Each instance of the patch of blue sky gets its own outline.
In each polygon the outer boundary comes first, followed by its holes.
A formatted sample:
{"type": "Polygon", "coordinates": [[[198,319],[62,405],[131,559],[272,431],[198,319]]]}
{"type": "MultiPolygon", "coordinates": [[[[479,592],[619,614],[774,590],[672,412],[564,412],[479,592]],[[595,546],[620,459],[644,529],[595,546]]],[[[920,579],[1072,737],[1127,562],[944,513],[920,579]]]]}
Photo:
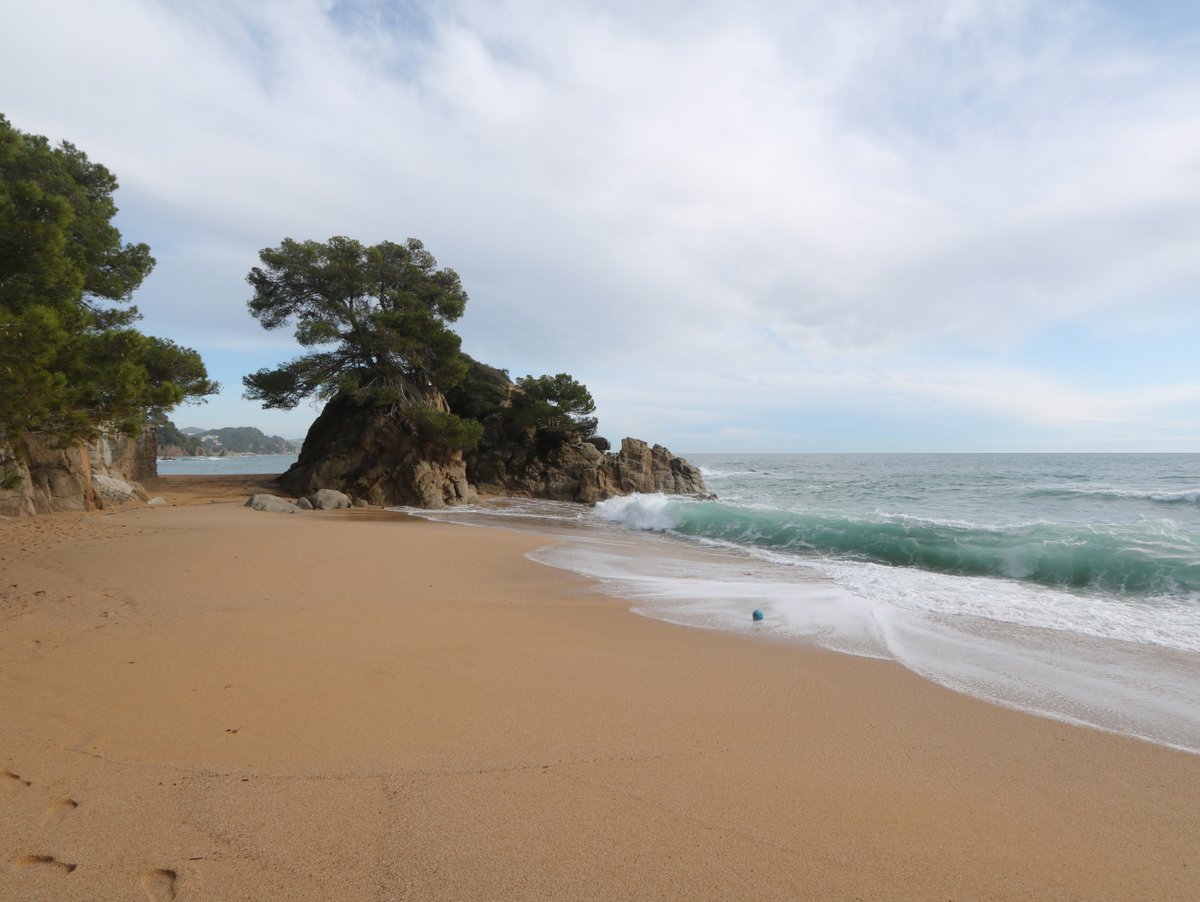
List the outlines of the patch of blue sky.
{"type": "Polygon", "coordinates": [[[378,28],[399,36],[428,40],[433,35],[433,18],[429,10],[429,4],[413,0],[335,0],[329,5],[327,14],[332,22],[343,32],[349,33],[364,27],[378,28]]]}
{"type": "Polygon", "coordinates": [[[1034,371],[1087,390],[1120,390],[1194,382],[1196,377],[1195,350],[1200,343],[1200,324],[1194,329],[1174,329],[1166,332],[1116,331],[1094,327],[1085,322],[1077,322],[1048,329],[1026,341],[1019,347],[991,351],[974,346],[938,347],[935,357],[941,365],[989,365],[1034,371]]]}
{"type": "Polygon", "coordinates": [[[1149,43],[1160,49],[1175,47],[1179,48],[1200,42],[1200,5],[1190,0],[1118,0],[1101,5],[1111,26],[1127,40],[1142,41],[1149,43]]]}
{"type": "Polygon", "coordinates": [[[351,40],[366,39],[375,49],[375,65],[382,65],[386,74],[401,81],[412,81],[420,75],[424,59],[417,49],[431,45],[436,39],[437,19],[429,4],[414,0],[335,0],[328,8],[327,16],[330,22],[342,36],[351,40]]]}

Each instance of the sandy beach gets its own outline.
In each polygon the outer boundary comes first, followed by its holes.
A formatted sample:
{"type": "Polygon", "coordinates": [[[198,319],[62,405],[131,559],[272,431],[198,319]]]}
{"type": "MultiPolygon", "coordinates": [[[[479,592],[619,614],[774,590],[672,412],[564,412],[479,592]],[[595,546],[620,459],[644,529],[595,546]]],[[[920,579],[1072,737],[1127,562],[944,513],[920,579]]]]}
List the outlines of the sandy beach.
{"type": "Polygon", "coordinates": [[[641,617],[579,578],[523,557],[544,541],[534,536],[421,521],[378,509],[269,515],[243,507],[246,496],[269,477],[173,477],[148,483],[170,506],[0,521],[0,893],[2,899],[1200,899],[1200,756],[1010,711],[949,692],[891,663],[671,625],[641,617]]]}

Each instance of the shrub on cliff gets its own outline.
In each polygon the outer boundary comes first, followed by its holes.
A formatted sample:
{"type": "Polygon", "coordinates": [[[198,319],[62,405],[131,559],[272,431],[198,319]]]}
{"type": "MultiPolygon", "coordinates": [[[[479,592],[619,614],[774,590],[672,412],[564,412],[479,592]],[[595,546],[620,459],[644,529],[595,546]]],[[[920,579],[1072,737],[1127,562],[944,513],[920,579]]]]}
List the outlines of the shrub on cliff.
{"type": "Polygon", "coordinates": [[[116,427],[132,433],[184,400],[216,392],[197,353],[167,340],[143,335],[131,326],[141,315],[127,301],[155,264],[146,244],[127,244],[111,221],[117,211],[112,195],[119,185],[111,173],[68,142],[54,148],[45,137],[21,133],[0,114],[0,438],[17,444],[24,433],[54,433],[69,441],[89,437],[102,428],[116,427]]]}
{"type": "Polygon", "coordinates": [[[582,436],[592,435],[598,422],[591,415],[595,409],[595,403],[587,388],[568,374],[561,373],[556,375],[527,376],[517,379],[517,391],[513,393],[510,420],[515,429],[522,430],[532,427],[545,432],[556,433],[578,432],[582,436]]]}
{"type": "Polygon", "coordinates": [[[463,381],[446,394],[446,399],[455,413],[481,421],[486,421],[510,439],[514,439],[531,430],[560,437],[572,432],[586,438],[594,433],[597,421],[591,415],[596,407],[588,388],[568,374],[520,377],[514,384],[506,371],[479,362],[466,355],[462,355],[468,367],[463,381]]]}
{"type": "Polygon", "coordinates": [[[468,367],[462,380],[444,393],[451,410],[461,416],[481,421],[509,407],[514,384],[506,371],[480,362],[463,353],[462,358],[468,367]]]}
{"type": "Polygon", "coordinates": [[[479,421],[460,417],[452,413],[428,408],[409,408],[406,413],[408,420],[414,428],[419,444],[427,450],[446,449],[453,451],[469,451],[477,446],[484,433],[484,427],[479,421]]]}

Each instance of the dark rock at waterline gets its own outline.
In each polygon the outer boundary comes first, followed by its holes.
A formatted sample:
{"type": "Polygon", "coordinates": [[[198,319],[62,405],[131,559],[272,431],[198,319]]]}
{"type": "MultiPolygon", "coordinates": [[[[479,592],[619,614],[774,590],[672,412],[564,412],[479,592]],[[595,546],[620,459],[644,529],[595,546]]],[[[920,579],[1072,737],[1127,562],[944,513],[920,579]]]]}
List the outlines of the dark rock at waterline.
{"type": "Polygon", "coordinates": [[[593,442],[572,436],[543,436],[529,434],[521,441],[510,441],[487,449],[471,458],[470,474],[480,492],[517,495],[555,500],[594,503],[613,496],[637,493],[657,493],[707,496],[708,492],[699,469],[660,445],[650,446],[638,439],[624,438],[619,452],[602,452],[593,442]]]}

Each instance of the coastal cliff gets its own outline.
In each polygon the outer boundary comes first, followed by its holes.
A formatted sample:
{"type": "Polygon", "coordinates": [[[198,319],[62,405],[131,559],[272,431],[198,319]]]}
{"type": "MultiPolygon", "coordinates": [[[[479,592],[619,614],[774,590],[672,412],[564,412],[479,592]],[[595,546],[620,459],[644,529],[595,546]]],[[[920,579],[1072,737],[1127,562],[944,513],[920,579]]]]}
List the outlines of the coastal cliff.
{"type": "Polygon", "coordinates": [[[0,445],[0,464],[3,468],[3,479],[0,483],[0,516],[26,516],[62,511],[88,511],[147,497],[136,481],[156,475],[156,449],[153,429],[137,435],[104,434],[87,443],[61,443],[55,436],[29,434],[22,438],[18,448],[8,444],[0,445]]]}

